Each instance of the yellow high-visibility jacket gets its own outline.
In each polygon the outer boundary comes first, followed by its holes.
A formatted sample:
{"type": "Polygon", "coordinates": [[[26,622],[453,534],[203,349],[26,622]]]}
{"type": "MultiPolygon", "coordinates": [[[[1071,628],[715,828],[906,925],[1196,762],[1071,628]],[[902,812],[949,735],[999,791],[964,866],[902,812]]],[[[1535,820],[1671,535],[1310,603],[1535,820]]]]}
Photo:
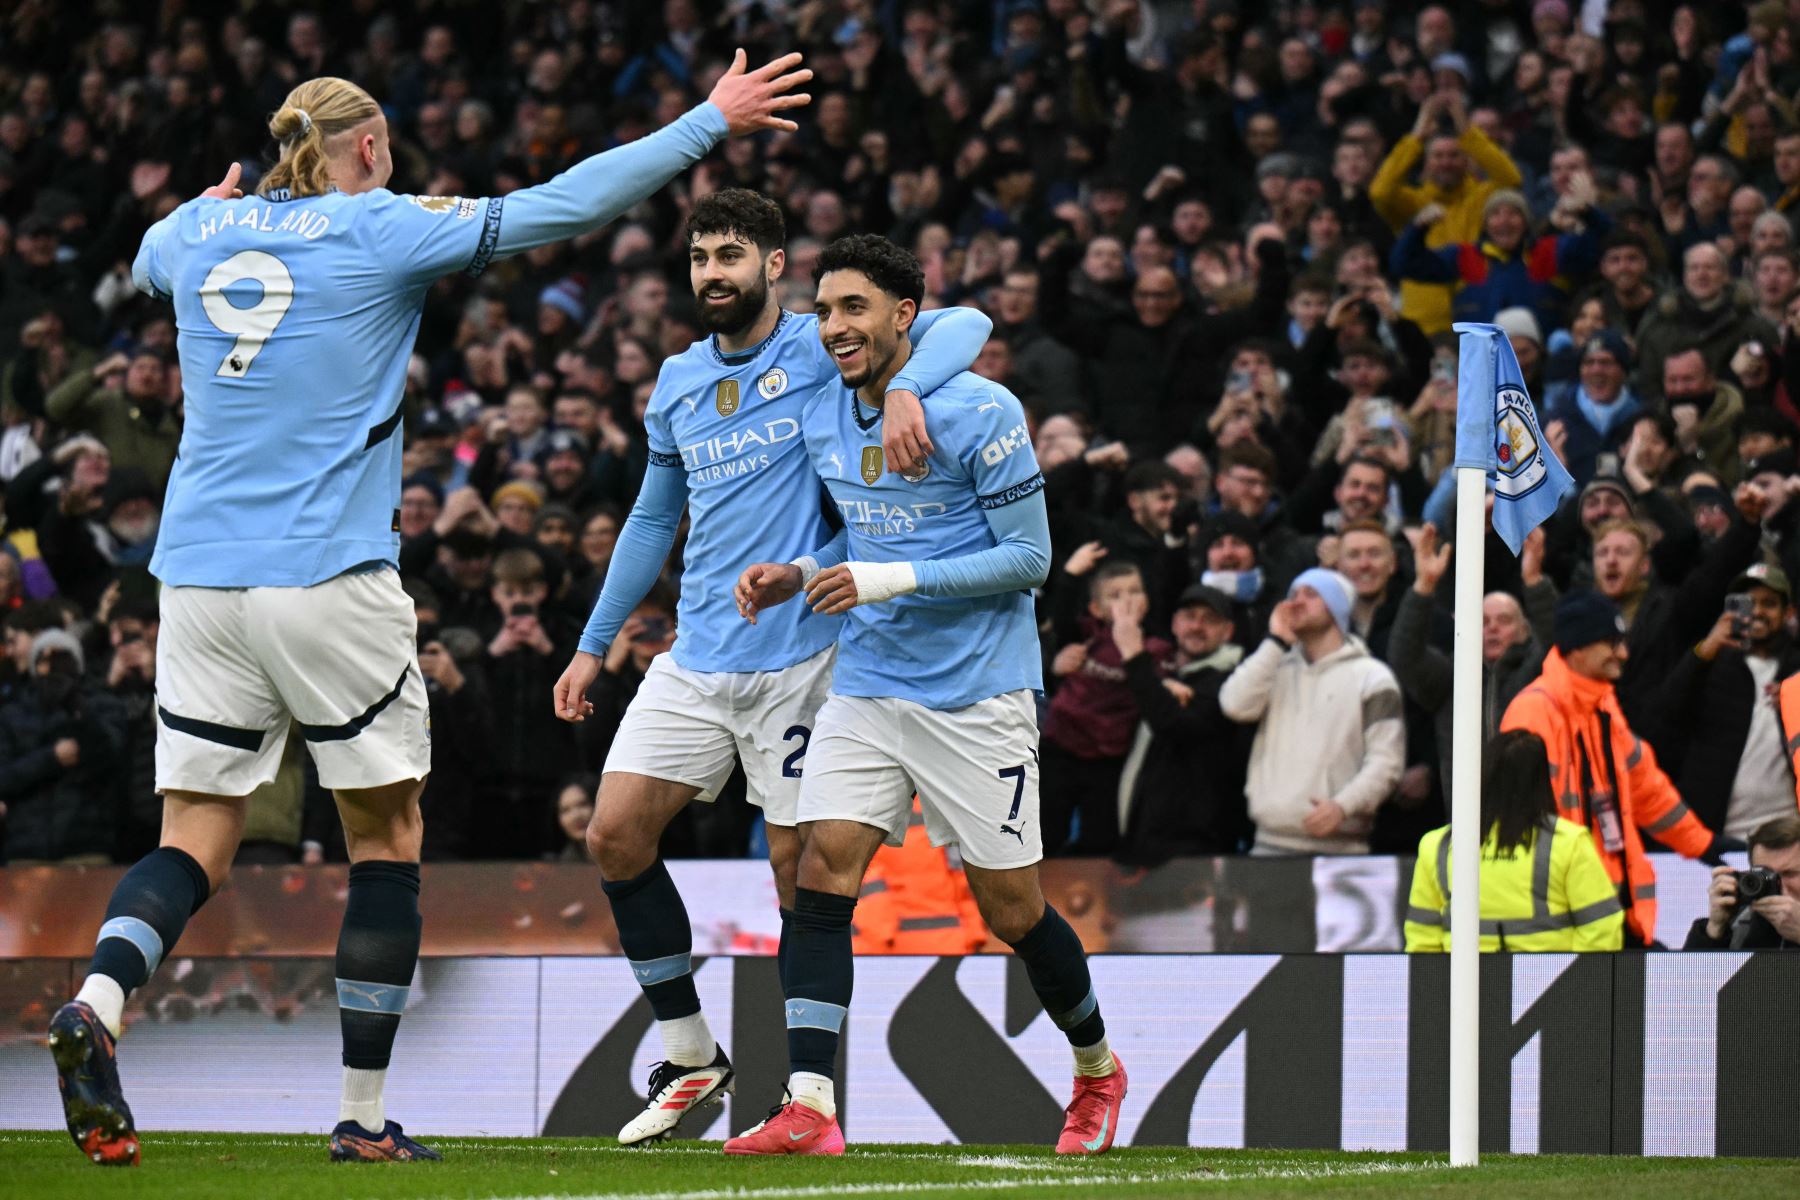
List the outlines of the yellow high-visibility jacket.
{"type": "MultiPolygon", "coordinates": [[[[1617,891],[1585,827],[1553,816],[1513,857],[1497,857],[1491,831],[1482,847],[1480,889],[1481,951],[1620,951],[1623,943],[1624,915],[1617,891]]],[[[1407,952],[1447,952],[1450,947],[1450,831],[1448,826],[1429,832],[1421,839],[1404,927],[1407,952]]]]}

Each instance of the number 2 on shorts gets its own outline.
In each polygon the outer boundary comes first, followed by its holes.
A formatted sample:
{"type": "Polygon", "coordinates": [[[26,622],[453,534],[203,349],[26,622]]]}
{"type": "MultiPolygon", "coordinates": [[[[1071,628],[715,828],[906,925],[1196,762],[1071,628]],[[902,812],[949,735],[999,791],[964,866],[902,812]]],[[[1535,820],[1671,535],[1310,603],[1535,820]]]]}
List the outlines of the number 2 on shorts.
{"type": "Polygon", "coordinates": [[[803,725],[793,725],[785,732],[782,741],[787,742],[799,738],[799,747],[787,755],[783,762],[781,772],[784,778],[801,778],[803,774],[802,762],[807,752],[811,729],[803,725]]]}
{"type": "Polygon", "coordinates": [[[235,336],[235,340],[214,375],[242,379],[291,306],[295,289],[292,274],[280,258],[258,250],[244,250],[220,262],[209,272],[199,291],[206,316],[221,331],[235,336]],[[223,294],[227,287],[251,280],[261,285],[261,297],[249,307],[238,307],[223,294]]]}

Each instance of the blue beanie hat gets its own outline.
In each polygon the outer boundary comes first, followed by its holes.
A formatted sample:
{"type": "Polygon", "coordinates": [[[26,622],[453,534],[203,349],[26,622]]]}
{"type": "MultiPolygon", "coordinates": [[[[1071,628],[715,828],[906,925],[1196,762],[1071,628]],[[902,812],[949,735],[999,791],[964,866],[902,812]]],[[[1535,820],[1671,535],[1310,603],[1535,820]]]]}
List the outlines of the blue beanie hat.
{"type": "Polygon", "coordinates": [[[1316,566],[1305,571],[1295,578],[1289,589],[1288,598],[1292,599],[1297,589],[1303,586],[1309,587],[1319,595],[1341,631],[1347,634],[1350,630],[1353,589],[1347,577],[1335,570],[1316,566]]]}

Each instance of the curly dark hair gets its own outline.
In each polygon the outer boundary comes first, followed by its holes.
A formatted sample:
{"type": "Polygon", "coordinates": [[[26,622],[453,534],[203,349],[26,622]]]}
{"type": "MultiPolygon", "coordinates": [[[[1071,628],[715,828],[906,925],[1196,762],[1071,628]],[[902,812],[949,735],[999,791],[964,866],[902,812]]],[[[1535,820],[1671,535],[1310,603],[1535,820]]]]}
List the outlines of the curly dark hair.
{"type": "Polygon", "coordinates": [[[734,234],[752,241],[763,254],[784,247],[786,232],[784,216],[779,205],[754,190],[733,187],[719,190],[702,198],[693,205],[686,227],[686,239],[689,246],[699,237],[710,234],[734,234]]]}
{"type": "Polygon", "coordinates": [[[815,278],[821,279],[833,270],[855,270],[861,272],[883,291],[900,300],[912,300],[916,306],[923,300],[924,276],[918,260],[909,252],[881,235],[858,234],[839,238],[831,243],[821,252],[815,270],[815,278]]]}

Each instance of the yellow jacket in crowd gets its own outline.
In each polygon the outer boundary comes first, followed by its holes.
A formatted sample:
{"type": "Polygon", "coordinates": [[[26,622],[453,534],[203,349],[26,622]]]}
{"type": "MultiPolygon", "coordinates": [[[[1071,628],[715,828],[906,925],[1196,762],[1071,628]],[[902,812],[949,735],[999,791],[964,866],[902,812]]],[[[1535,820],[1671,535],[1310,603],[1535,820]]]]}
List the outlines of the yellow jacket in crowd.
{"type": "MultiPolygon", "coordinates": [[[[1481,951],[1619,951],[1623,943],[1624,915],[1616,890],[1584,826],[1550,816],[1526,846],[1509,857],[1497,857],[1492,830],[1482,845],[1480,887],[1481,951]]],[[[1448,952],[1450,944],[1450,831],[1448,826],[1428,832],[1421,840],[1404,924],[1407,952],[1448,952]]]]}
{"type": "MultiPolygon", "coordinates": [[[[1457,138],[1471,164],[1485,179],[1470,171],[1456,189],[1446,190],[1426,179],[1415,186],[1405,180],[1424,155],[1426,142],[1410,131],[1398,140],[1369,184],[1369,197],[1374,209],[1398,234],[1422,209],[1434,203],[1444,206],[1446,214],[1426,231],[1427,248],[1481,240],[1485,202],[1495,190],[1521,187],[1522,174],[1504,150],[1471,123],[1457,138]]],[[[1404,280],[1401,285],[1401,314],[1416,323],[1427,336],[1450,329],[1452,286],[1404,280]]]]}

